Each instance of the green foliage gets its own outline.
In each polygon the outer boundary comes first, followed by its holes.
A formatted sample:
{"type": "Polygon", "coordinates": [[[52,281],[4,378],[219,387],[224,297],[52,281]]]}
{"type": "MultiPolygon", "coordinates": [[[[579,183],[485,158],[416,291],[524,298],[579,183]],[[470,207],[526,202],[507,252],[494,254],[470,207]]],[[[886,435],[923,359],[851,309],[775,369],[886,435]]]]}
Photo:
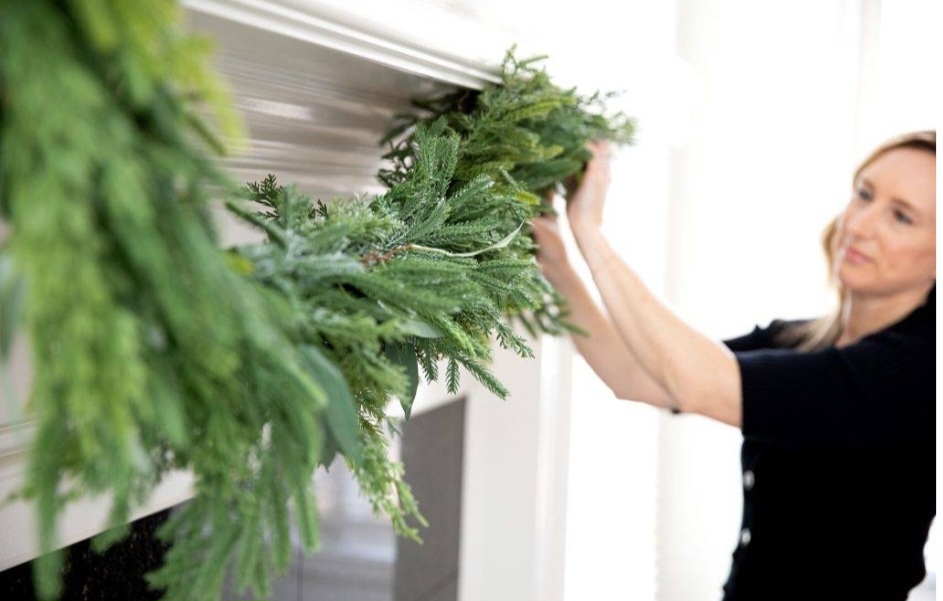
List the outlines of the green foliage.
{"type": "MultiPolygon", "coordinates": [[[[57,515],[68,500],[80,495],[110,493],[112,523],[121,524],[169,470],[188,467],[196,476],[197,497],[169,531],[178,544],[159,583],[170,586],[167,599],[218,597],[218,569],[233,549],[258,587],[266,585],[270,555],[252,550],[269,535],[287,545],[288,501],[303,509],[323,438],[317,412],[325,406],[329,379],[300,360],[290,337],[292,312],[282,299],[235,272],[212,235],[206,211],[206,190],[225,183],[206,149],[191,140],[208,140],[192,114],[190,98],[212,103],[220,94],[196,44],[177,27],[178,8],[161,0],[50,2],[3,2],[0,35],[0,212],[12,225],[7,248],[23,290],[23,323],[31,339],[34,384],[28,409],[37,424],[24,495],[35,502],[43,549],[54,546],[57,515]],[[179,570],[193,570],[192,581],[168,576],[179,570]]],[[[55,553],[38,561],[37,583],[42,597],[56,596],[59,579],[55,553]]],[[[3,314],[6,319],[10,286],[5,285],[3,314]]]]}
{"type": "MultiPolygon", "coordinates": [[[[237,586],[268,596],[272,576],[289,566],[293,521],[308,549],[317,545],[317,514],[310,484],[315,469],[342,455],[376,511],[389,516],[398,534],[417,537],[422,518],[399,464],[389,458],[390,438],[398,432],[387,408],[396,401],[409,416],[421,374],[430,382],[444,375],[448,388],[457,391],[461,367],[502,399],[509,393],[489,370],[492,339],[526,357],[532,352],[508,321],[518,317],[534,331],[561,332],[566,310],[537,267],[527,223],[542,210],[541,195],[581,171],[587,140],[600,137],[629,142],[632,123],[620,115],[606,117],[601,95],[587,98],[554,86],[545,72],[507,55],[500,85],[431,101],[390,135],[392,168],[380,174],[390,189],[377,197],[317,204],[271,177],[228,200],[230,211],[267,234],[267,242],[224,250],[216,244],[207,211],[208,190],[230,188],[214,160],[222,145],[194,112],[210,105],[227,137],[237,136],[239,127],[222,88],[204,66],[206,45],[179,28],[179,7],[161,0],[38,0],[0,3],[0,216],[13,227],[0,260],[0,361],[8,356],[14,324],[21,323],[30,337],[35,381],[28,408],[37,425],[24,496],[37,505],[43,549],[54,547],[57,516],[70,499],[107,492],[112,498],[111,522],[121,525],[169,471],[186,468],[196,476],[196,496],[165,525],[161,534],[175,542],[164,567],[150,577],[170,601],[219,598],[227,567],[234,564],[237,586]]],[[[37,579],[42,597],[55,597],[59,580],[55,553],[40,560],[37,579]]],[[[99,548],[124,535],[120,526],[98,538],[99,548]]]]}
{"type": "Polygon", "coordinates": [[[564,89],[555,84],[544,69],[536,66],[544,57],[517,59],[512,48],[505,57],[501,71],[501,83],[478,91],[461,90],[440,97],[415,102],[416,112],[399,116],[399,122],[383,140],[391,146],[385,157],[393,162],[392,168],[380,171],[380,179],[389,186],[400,181],[410,169],[415,157],[412,135],[402,136],[419,124],[444,119],[448,128],[460,135],[461,145],[451,189],[460,188],[481,175],[489,177],[497,187],[507,187],[519,195],[519,200],[525,204],[538,202],[549,189],[564,193],[563,182],[581,173],[583,166],[590,156],[585,147],[587,140],[608,139],[617,144],[632,143],[635,127],[633,121],[622,113],[607,114],[606,103],[614,94],[579,95],[574,88],[564,89]]]}
{"type": "MultiPolygon", "coordinates": [[[[623,113],[607,114],[605,103],[614,95],[597,93],[587,96],[556,86],[544,69],[536,66],[544,57],[518,59],[510,49],[502,65],[501,83],[478,92],[462,90],[436,98],[414,102],[418,111],[399,116],[399,124],[382,140],[391,146],[385,156],[393,165],[378,174],[383,184],[394,185],[403,180],[416,165],[421,146],[416,143],[416,125],[424,125],[438,131],[454,132],[460,140],[450,192],[491,181],[495,195],[504,195],[494,206],[477,205],[474,210],[503,215],[504,221],[496,231],[508,231],[539,214],[553,210],[542,200],[551,192],[566,194],[574,182],[580,178],[584,164],[591,157],[585,143],[595,139],[607,139],[617,144],[627,144],[633,141],[634,122],[623,113]]],[[[541,331],[556,334],[575,329],[564,320],[567,313],[562,297],[546,285],[539,273],[532,271],[520,280],[503,308],[508,315],[516,318],[534,335],[541,331]]],[[[507,257],[529,262],[535,251],[527,234],[515,241],[507,257]]],[[[446,240],[451,232],[442,232],[446,240]]]]}
{"type": "MultiPolygon", "coordinates": [[[[458,150],[458,138],[441,127],[420,127],[416,133],[417,160],[407,175],[382,196],[324,205],[276,184],[273,177],[247,187],[247,199],[256,202],[262,210],[251,212],[245,202],[231,201],[230,208],[236,214],[266,232],[268,242],[233,249],[249,268],[253,279],[280,295],[294,310],[298,342],[309,348],[318,348],[338,366],[354,397],[359,417],[363,462],[348,453],[331,427],[321,459],[327,465],[337,451],[344,455],[374,507],[390,515],[398,532],[415,537],[417,533],[405,520],[411,516],[421,521],[399,466],[387,458],[388,436],[396,427],[386,415],[390,401],[397,397],[408,417],[419,381],[418,364],[433,365],[447,358],[450,362],[449,387],[457,390],[459,364],[501,397],[508,395],[505,387],[489,372],[490,342],[496,336],[523,355],[530,356],[526,343],[502,321],[509,297],[536,307],[540,296],[518,285],[526,277],[534,278],[535,262],[509,256],[515,239],[521,235],[520,223],[509,232],[501,231],[507,210],[515,210],[515,199],[496,192],[484,176],[453,193],[448,193],[458,150]]],[[[425,370],[427,378],[435,378],[434,368],[425,370]]]]}
{"type": "MultiPolygon", "coordinates": [[[[554,86],[545,72],[507,54],[501,84],[478,93],[464,91],[421,105],[433,114],[407,116],[387,140],[402,136],[387,155],[394,167],[379,174],[390,190],[377,198],[316,205],[292,189],[277,186],[273,177],[248,187],[248,197],[265,208],[255,214],[237,202],[229,203],[232,211],[268,234],[268,243],[238,249],[239,256],[249,261],[255,280],[285,296],[295,311],[305,344],[319,347],[339,365],[354,394],[361,422],[363,463],[346,456],[374,508],[389,515],[399,533],[417,536],[405,518],[421,518],[402,476],[402,467],[387,458],[388,436],[396,427],[384,417],[391,398],[398,398],[408,418],[417,388],[420,366],[427,380],[438,380],[438,363],[447,360],[446,383],[450,391],[458,390],[460,365],[502,399],[509,392],[489,371],[491,339],[523,356],[533,356],[524,339],[513,332],[507,317],[517,317],[531,330],[557,334],[568,327],[561,299],[542,277],[533,258],[535,248],[524,227],[543,210],[539,197],[580,172],[589,152],[584,148],[589,139],[608,138],[622,144],[631,141],[633,124],[622,115],[606,117],[601,95],[585,98],[554,86]],[[477,99],[474,108],[466,105],[470,97],[477,99]]],[[[328,436],[324,454],[325,463],[344,449],[328,436]]]]}

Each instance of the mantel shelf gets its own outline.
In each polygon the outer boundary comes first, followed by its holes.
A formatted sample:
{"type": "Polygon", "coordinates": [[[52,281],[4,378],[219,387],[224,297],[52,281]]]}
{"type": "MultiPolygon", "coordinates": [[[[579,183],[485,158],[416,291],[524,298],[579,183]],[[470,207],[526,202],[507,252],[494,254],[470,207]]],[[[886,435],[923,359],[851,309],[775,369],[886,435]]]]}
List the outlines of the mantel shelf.
{"type": "Polygon", "coordinates": [[[404,1],[378,2],[371,0],[344,3],[328,0],[314,2],[294,0],[263,1],[259,0],[184,0],[183,4],[190,12],[238,23],[347,54],[403,72],[458,86],[479,89],[488,83],[499,82],[498,65],[504,53],[514,42],[512,34],[482,21],[437,6],[429,2],[404,1]]]}

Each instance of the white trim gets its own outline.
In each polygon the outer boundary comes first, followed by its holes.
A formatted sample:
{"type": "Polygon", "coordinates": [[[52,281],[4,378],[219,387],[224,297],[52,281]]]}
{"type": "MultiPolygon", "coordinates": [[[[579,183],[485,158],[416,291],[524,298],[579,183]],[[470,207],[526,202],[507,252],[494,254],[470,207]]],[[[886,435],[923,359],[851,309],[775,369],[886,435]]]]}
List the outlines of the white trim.
{"type": "MultiPolygon", "coordinates": [[[[380,26],[364,16],[356,27],[341,23],[336,10],[332,14],[329,2],[307,3],[302,7],[289,6],[287,1],[271,2],[256,0],[184,0],[183,5],[190,11],[202,13],[357,56],[397,70],[460,86],[481,89],[485,84],[499,81],[496,66],[463,59],[440,49],[432,49],[423,42],[420,29],[416,28],[407,35],[401,33],[395,38],[390,33],[382,34],[373,28],[380,26]]],[[[424,31],[448,29],[436,25],[447,23],[452,28],[463,22],[438,11],[421,11],[406,3],[397,3],[397,9],[403,11],[399,24],[419,23],[424,31]]],[[[495,38],[494,30],[479,27],[470,32],[466,21],[465,32],[459,37],[467,39],[473,35],[479,40],[493,37],[497,60],[502,56],[510,39],[495,38]]],[[[382,32],[395,32],[397,28],[386,24],[382,32]]],[[[357,17],[352,12],[345,17],[357,17]]],[[[362,15],[369,14],[360,7],[362,15]]]]}
{"type": "Polygon", "coordinates": [[[536,357],[524,360],[511,351],[494,346],[493,373],[510,391],[509,399],[502,401],[475,381],[466,408],[458,596],[459,601],[477,601],[481,599],[513,599],[517,601],[563,601],[564,583],[567,469],[569,457],[569,386],[565,386],[569,354],[564,346],[569,343],[544,336],[539,340],[527,339],[536,357]]]}
{"type": "MultiPolygon", "coordinates": [[[[0,572],[36,558],[41,552],[37,536],[35,511],[32,501],[17,500],[4,505],[0,522],[0,539],[6,542],[0,546],[0,572]]],[[[89,538],[109,528],[108,513],[111,505],[107,496],[92,497],[86,496],[69,504],[58,516],[59,536],[56,547],[61,548],[89,538]]],[[[194,478],[190,472],[170,472],[155,489],[149,500],[132,513],[132,521],[184,502],[193,496],[194,478]]],[[[26,474],[26,461],[18,460],[12,467],[8,466],[0,473],[0,499],[6,499],[9,495],[21,490],[26,474]]]]}
{"type": "MultiPolygon", "coordinates": [[[[15,499],[3,504],[0,513],[0,549],[0,572],[36,558],[40,553],[33,500],[15,499]]],[[[35,421],[0,425],[0,500],[6,500],[23,489],[29,467],[28,455],[31,450],[30,442],[35,434],[35,421]]],[[[108,517],[111,504],[107,495],[97,497],[85,496],[70,503],[58,516],[59,537],[55,548],[64,547],[89,538],[111,527],[108,517]]],[[[188,471],[175,471],[167,474],[155,488],[148,500],[131,513],[132,521],[184,502],[194,495],[194,476],[188,471]]]]}
{"type": "Polygon", "coordinates": [[[850,9],[848,18],[852,27],[857,28],[855,53],[857,52],[855,88],[855,130],[854,149],[857,155],[874,144],[868,135],[874,129],[872,123],[879,98],[880,70],[880,44],[882,0],[865,0],[850,9]]]}
{"type": "Polygon", "coordinates": [[[573,346],[568,339],[543,335],[541,339],[540,382],[537,461],[535,466],[537,471],[535,516],[536,520],[536,598],[542,601],[560,601],[564,600],[565,550],[566,546],[568,471],[570,455],[570,416],[573,364],[573,346]]]}

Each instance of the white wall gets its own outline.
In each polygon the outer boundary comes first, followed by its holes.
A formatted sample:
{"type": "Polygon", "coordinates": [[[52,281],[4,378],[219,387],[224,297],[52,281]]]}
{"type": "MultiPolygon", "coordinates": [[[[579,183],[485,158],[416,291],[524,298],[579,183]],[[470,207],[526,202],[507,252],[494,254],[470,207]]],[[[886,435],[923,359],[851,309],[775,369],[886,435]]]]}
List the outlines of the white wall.
{"type": "MultiPolygon", "coordinates": [[[[657,413],[646,407],[618,402],[579,359],[573,362],[573,386],[568,385],[570,343],[543,339],[538,357],[541,367],[503,355],[497,364],[498,374],[507,378],[513,393],[507,404],[480,396],[472,399],[467,418],[466,458],[460,599],[522,600],[653,599],[655,584],[655,520],[657,413]]],[[[557,83],[577,86],[581,92],[624,90],[625,94],[611,105],[640,119],[639,145],[614,157],[614,166],[632,174],[613,182],[611,220],[607,227],[621,252],[643,258],[635,264],[659,292],[663,288],[667,229],[669,145],[686,134],[679,126],[689,108],[684,66],[674,59],[674,3],[622,2],[615,19],[611,2],[586,0],[578,6],[530,1],[505,2],[490,0],[476,2],[467,9],[480,18],[512,32],[524,56],[547,51],[546,67],[557,83]]]]}
{"type": "MultiPolygon", "coordinates": [[[[558,83],[577,86],[581,92],[622,90],[624,95],[609,103],[611,108],[623,110],[639,119],[638,145],[620,152],[613,158],[613,169],[626,175],[613,179],[606,229],[618,250],[629,258],[658,294],[664,290],[669,180],[669,147],[687,136],[684,125],[691,107],[689,70],[674,58],[675,3],[638,0],[620,3],[616,13],[610,1],[586,0],[578,5],[530,2],[494,3],[493,12],[529,26],[519,32],[522,48],[548,51],[547,69],[558,83]]],[[[569,422],[569,444],[565,464],[539,464],[537,470],[553,469],[566,474],[565,555],[562,598],[554,588],[538,598],[584,600],[653,599],[655,588],[655,535],[658,414],[651,408],[617,401],[578,356],[573,363],[573,385],[564,391],[570,398],[568,414],[557,413],[569,422]]],[[[492,596],[478,598],[516,599],[515,590],[492,584],[492,596]]],[[[502,408],[495,420],[505,419],[509,408],[502,408]]],[[[541,505],[554,503],[556,499],[539,499],[541,505]]],[[[506,544],[516,544],[512,538],[505,537],[506,544]]],[[[571,242],[571,254],[578,256],[571,242]]]]}

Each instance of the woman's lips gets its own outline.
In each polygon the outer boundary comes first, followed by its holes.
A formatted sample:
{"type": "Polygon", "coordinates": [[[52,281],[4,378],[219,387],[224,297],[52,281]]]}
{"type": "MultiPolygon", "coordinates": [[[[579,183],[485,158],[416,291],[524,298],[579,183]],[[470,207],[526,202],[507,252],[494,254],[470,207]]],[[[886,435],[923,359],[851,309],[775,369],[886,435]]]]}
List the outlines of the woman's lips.
{"type": "Polygon", "coordinates": [[[869,256],[852,247],[845,247],[843,250],[844,260],[854,264],[863,264],[871,262],[872,260],[869,256]]]}

